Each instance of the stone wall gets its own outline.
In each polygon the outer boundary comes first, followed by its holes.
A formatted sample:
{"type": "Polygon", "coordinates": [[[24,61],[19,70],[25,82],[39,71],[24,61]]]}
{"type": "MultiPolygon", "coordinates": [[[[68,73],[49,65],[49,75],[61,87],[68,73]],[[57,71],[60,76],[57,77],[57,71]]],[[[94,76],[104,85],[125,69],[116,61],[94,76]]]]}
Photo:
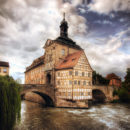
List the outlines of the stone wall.
{"type": "Polygon", "coordinates": [[[88,107],[88,102],[86,101],[72,101],[61,99],[57,99],[56,103],[56,107],[61,107],[74,108],[88,108],[89,106],[88,107]]]}

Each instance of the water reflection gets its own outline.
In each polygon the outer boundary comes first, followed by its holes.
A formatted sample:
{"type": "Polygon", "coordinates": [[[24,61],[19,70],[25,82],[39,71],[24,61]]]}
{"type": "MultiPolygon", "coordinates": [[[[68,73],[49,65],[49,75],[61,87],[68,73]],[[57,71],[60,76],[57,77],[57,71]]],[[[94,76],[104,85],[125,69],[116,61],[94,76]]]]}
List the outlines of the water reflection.
{"type": "Polygon", "coordinates": [[[54,108],[44,108],[41,106],[37,104],[25,101],[22,102],[21,119],[21,123],[16,125],[15,130],[98,130],[96,129],[103,130],[126,130],[130,129],[130,105],[111,104],[105,105],[101,105],[93,106],[92,108],[88,109],[74,109],[54,108]]]}

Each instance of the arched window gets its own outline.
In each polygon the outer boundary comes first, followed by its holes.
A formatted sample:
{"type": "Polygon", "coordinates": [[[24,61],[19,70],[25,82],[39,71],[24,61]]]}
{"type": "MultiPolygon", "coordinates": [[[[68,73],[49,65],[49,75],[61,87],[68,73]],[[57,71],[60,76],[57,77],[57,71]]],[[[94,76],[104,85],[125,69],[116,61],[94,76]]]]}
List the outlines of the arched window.
{"type": "Polygon", "coordinates": [[[61,52],[62,56],[66,55],[65,54],[65,49],[62,49],[61,52]]]}
{"type": "Polygon", "coordinates": [[[49,72],[46,76],[46,82],[49,84],[51,84],[51,74],[49,72]]]}

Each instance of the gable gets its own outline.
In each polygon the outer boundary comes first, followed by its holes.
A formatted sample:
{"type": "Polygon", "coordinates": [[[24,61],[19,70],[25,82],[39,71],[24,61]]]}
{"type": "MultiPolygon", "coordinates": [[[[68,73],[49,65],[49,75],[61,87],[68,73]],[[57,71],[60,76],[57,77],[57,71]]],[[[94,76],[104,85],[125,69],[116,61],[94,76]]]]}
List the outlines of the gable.
{"type": "Polygon", "coordinates": [[[83,52],[78,61],[75,67],[75,69],[83,69],[89,71],[87,70],[92,71],[93,71],[86,56],[84,52],[83,52]]]}
{"type": "Polygon", "coordinates": [[[49,46],[53,43],[53,41],[49,39],[48,38],[43,48],[45,48],[49,46]]]}

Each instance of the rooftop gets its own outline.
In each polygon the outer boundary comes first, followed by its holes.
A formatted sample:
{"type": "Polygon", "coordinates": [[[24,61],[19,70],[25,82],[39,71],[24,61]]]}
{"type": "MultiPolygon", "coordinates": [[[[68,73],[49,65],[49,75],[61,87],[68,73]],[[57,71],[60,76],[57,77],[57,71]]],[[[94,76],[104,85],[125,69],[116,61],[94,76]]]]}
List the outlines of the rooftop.
{"type": "Polygon", "coordinates": [[[71,39],[67,37],[61,37],[61,36],[57,38],[53,41],[55,41],[63,45],[67,45],[67,46],[81,50],[83,49],[78,45],[75,43],[77,42],[75,42],[71,39]]]}
{"type": "Polygon", "coordinates": [[[7,67],[9,67],[9,63],[4,61],[0,61],[0,66],[7,67]]]}
{"type": "Polygon", "coordinates": [[[106,78],[107,79],[111,80],[112,79],[122,80],[121,79],[121,78],[116,75],[117,74],[111,73],[107,75],[106,78]]]}
{"type": "Polygon", "coordinates": [[[60,69],[73,68],[77,63],[80,57],[83,52],[84,51],[80,51],[76,52],[72,54],[71,54],[66,57],[65,58],[56,68],[56,69],[60,69]]]}
{"type": "Polygon", "coordinates": [[[44,64],[44,55],[34,60],[32,64],[28,67],[27,67],[25,72],[27,72],[32,69],[40,65],[44,64]]]}

